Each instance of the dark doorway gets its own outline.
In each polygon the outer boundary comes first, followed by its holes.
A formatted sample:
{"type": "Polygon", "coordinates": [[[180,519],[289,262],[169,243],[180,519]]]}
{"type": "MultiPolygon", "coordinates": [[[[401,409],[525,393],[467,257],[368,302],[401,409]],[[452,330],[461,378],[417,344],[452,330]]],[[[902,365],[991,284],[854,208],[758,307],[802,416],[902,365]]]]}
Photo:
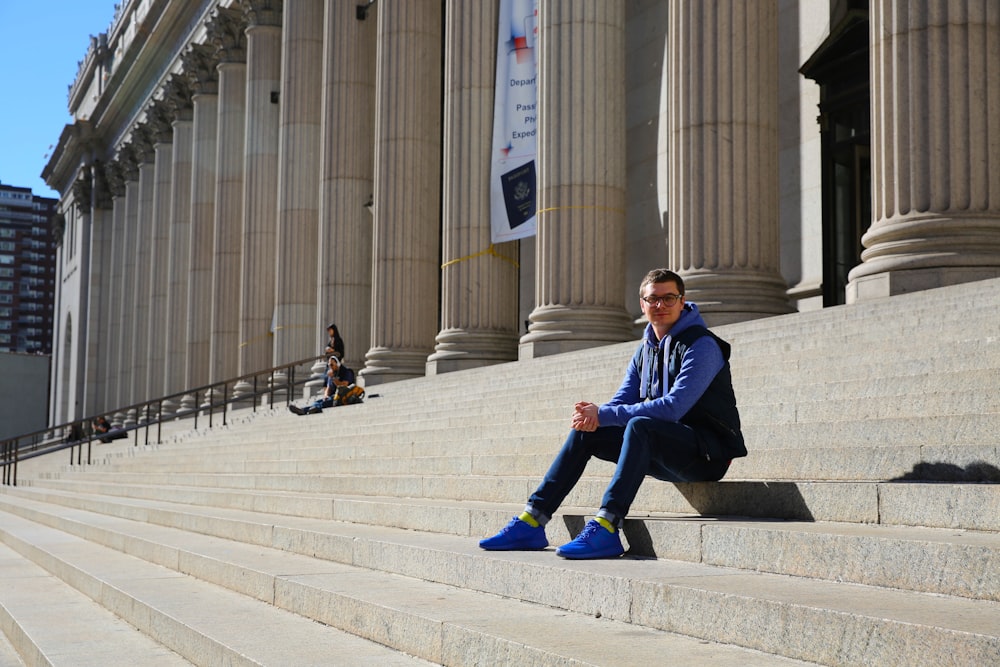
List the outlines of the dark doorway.
{"type": "Polygon", "coordinates": [[[845,303],[848,272],[861,261],[861,238],[871,223],[870,109],[869,54],[869,23],[867,2],[834,3],[834,12],[839,16],[826,40],[800,69],[802,75],[820,84],[819,122],[822,148],[823,297],[824,307],[845,303]]]}

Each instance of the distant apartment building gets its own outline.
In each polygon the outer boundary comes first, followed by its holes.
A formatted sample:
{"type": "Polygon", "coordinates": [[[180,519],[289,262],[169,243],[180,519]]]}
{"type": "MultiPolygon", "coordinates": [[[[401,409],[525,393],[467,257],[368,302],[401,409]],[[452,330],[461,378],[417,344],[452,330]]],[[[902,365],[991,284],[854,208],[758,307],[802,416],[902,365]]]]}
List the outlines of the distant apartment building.
{"type": "Polygon", "coordinates": [[[51,354],[52,349],[56,245],[53,222],[58,200],[33,195],[30,188],[11,186],[0,183],[0,352],[13,352],[51,354]]]}

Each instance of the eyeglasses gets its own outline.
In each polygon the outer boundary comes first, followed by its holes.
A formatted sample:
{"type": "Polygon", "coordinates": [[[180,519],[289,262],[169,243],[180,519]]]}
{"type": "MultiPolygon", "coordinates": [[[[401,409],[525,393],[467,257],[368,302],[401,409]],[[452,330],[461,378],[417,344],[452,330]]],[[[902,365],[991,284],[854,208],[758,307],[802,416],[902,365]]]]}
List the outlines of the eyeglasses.
{"type": "Polygon", "coordinates": [[[656,306],[661,303],[668,308],[672,306],[684,296],[680,294],[665,294],[663,295],[652,295],[641,297],[641,298],[648,306],[656,306]]]}

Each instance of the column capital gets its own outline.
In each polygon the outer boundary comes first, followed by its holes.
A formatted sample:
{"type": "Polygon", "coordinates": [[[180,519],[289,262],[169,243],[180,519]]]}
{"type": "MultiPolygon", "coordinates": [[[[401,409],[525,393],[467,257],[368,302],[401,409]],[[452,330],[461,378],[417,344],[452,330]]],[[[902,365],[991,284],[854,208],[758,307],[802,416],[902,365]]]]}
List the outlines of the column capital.
{"type": "Polygon", "coordinates": [[[156,144],[172,142],[172,110],[168,101],[161,99],[154,99],[146,109],[146,118],[144,123],[149,141],[152,146],[156,144]]]}
{"type": "Polygon", "coordinates": [[[125,193],[125,169],[123,164],[118,159],[115,159],[103,165],[104,179],[106,181],[108,190],[112,197],[122,197],[125,193]]]}
{"type": "Polygon", "coordinates": [[[270,26],[282,26],[283,0],[245,0],[243,12],[247,27],[270,26]]]}
{"type": "Polygon", "coordinates": [[[136,168],[143,164],[152,163],[154,158],[153,146],[154,142],[150,127],[144,123],[133,127],[130,140],[130,144],[132,148],[132,154],[136,164],[136,168]]]}
{"type": "Polygon", "coordinates": [[[220,63],[233,62],[241,63],[246,61],[246,42],[244,18],[240,10],[217,7],[213,12],[206,26],[209,41],[215,46],[218,59],[220,63]]]}
{"type": "Polygon", "coordinates": [[[120,175],[122,184],[122,189],[121,194],[124,195],[125,183],[129,181],[136,181],[138,178],[138,161],[137,150],[133,143],[129,142],[119,146],[115,155],[114,162],[117,166],[117,170],[120,175]]]}
{"type": "Polygon", "coordinates": [[[113,205],[112,197],[116,195],[112,185],[109,166],[103,163],[99,160],[95,160],[91,167],[94,192],[94,207],[101,209],[111,209],[113,205]]]}
{"type": "Polygon", "coordinates": [[[162,99],[165,109],[169,111],[174,121],[191,120],[193,115],[192,90],[190,78],[183,75],[174,74],[169,77],[162,90],[162,99]]]}
{"type": "Polygon", "coordinates": [[[212,45],[194,43],[189,45],[181,55],[183,71],[190,83],[193,94],[218,94],[217,49],[212,45]]]}
{"type": "Polygon", "coordinates": [[[93,178],[90,168],[85,166],[79,172],[71,187],[73,195],[73,201],[78,211],[82,214],[89,214],[92,202],[93,178]]]}

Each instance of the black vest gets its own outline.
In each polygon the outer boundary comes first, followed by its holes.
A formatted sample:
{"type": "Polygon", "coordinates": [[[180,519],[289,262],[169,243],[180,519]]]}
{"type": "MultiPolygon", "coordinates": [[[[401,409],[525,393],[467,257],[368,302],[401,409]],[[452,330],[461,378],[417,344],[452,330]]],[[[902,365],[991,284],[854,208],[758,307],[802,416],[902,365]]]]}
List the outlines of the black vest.
{"type": "MultiPolygon", "coordinates": [[[[698,339],[707,334],[714,338],[721,350],[725,363],[703,394],[680,422],[692,427],[696,432],[701,453],[707,460],[719,460],[743,457],[747,454],[734,392],[729,361],[731,350],[731,345],[702,326],[693,326],[686,329],[671,340],[667,363],[667,392],[671,388],[680,370],[683,357],[688,348],[698,339]]],[[[661,369],[659,376],[664,377],[661,369]]]]}

